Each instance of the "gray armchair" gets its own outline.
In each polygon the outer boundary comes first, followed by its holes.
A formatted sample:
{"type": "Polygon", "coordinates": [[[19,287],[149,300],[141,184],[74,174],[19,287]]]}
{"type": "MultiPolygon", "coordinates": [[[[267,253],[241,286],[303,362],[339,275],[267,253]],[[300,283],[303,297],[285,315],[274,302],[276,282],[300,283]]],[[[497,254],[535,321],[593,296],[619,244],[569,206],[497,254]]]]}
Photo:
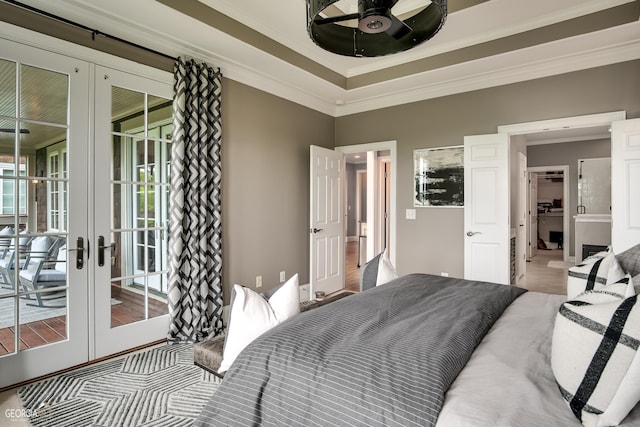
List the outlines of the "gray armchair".
{"type": "Polygon", "coordinates": [[[66,296],[66,276],[67,269],[66,264],[66,257],[67,253],[65,241],[61,238],[51,238],[47,236],[42,236],[34,239],[30,252],[19,274],[20,285],[25,293],[25,298],[34,302],[27,304],[45,307],[63,307],[67,304],[65,300],[57,305],[47,304],[53,300],[59,300],[66,296]],[[45,292],[41,291],[48,288],[62,288],[45,292]],[[48,249],[46,239],[41,238],[50,238],[48,249]]]}

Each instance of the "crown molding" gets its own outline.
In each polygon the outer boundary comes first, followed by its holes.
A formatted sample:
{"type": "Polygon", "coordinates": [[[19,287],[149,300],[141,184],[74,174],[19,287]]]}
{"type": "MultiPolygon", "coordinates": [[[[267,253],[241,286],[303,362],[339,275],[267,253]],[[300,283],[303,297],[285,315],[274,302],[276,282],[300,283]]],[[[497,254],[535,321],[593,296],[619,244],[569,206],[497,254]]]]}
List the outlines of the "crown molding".
{"type": "MultiPolygon", "coordinates": [[[[640,21],[574,37],[404,77],[350,90],[340,88],[312,74],[203,24],[195,22],[186,16],[174,14],[170,16],[174,29],[172,33],[163,20],[155,27],[135,23],[135,13],[144,14],[144,4],[133,6],[131,19],[116,16],[84,0],[73,0],[62,2],[53,13],[61,14],[64,9],[66,17],[90,24],[100,21],[102,30],[174,56],[191,56],[221,68],[224,77],[255,88],[328,115],[337,117],[455,94],[571,72],[627,61],[640,59],[640,21]],[[197,42],[204,34],[215,40],[205,46],[197,42]],[[189,25],[190,32],[177,31],[189,25]]],[[[129,64],[123,67],[165,82],[167,73],[106,54],[1,22],[0,37],[24,43],[81,59],[86,59],[108,67],[118,67],[129,64]]],[[[157,19],[170,19],[165,15],[157,19]]],[[[620,0],[611,3],[626,3],[620,0]]]]}
{"type": "Polygon", "coordinates": [[[350,90],[351,99],[336,107],[336,117],[461,93],[577,71],[623,62],[640,59],[640,22],[634,22],[614,29],[610,29],[545,44],[453,66],[378,84],[374,87],[350,90]],[[495,62],[502,64],[500,70],[495,69],[495,62]]]}

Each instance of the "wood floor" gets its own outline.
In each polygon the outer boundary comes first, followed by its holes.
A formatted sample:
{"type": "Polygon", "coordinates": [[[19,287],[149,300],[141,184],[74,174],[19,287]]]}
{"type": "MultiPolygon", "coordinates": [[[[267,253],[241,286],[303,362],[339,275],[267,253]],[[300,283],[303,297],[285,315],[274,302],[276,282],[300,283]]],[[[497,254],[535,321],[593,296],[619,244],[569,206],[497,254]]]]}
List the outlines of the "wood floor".
{"type": "Polygon", "coordinates": [[[552,294],[566,295],[567,277],[568,268],[552,268],[548,266],[550,261],[555,261],[551,264],[561,264],[563,259],[563,250],[539,250],[536,256],[526,263],[526,273],[523,279],[519,282],[517,286],[533,291],[552,294]]]}
{"type": "MultiPolygon", "coordinates": [[[[518,286],[529,290],[544,293],[566,295],[567,272],[567,268],[552,268],[548,267],[549,261],[555,261],[555,264],[561,264],[563,257],[563,250],[539,250],[537,256],[533,257],[530,262],[526,262],[526,274],[518,286]]],[[[346,274],[345,283],[345,290],[350,290],[355,292],[359,292],[360,270],[358,266],[358,253],[357,255],[358,246],[356,242],[348,242],[346,246],[345,270],[346,274]]]]}
{"type": "Polygon", "coordinates": [[[346,275],[345,280],[345,290],[356,292],[360,292],[360,269],[358,266],[358,246],[357,242],[349,242],[346,244],[345,259],[345,271],[346,275]]]}
{"type": "MultiPolygon", "coordinates": [[[[23,350],[66,339],[66,316],[62,315],[38,321],[27,323],[20,325],[20,332],[19,349],[23,350]]],[[[111,326],[115,327],[139,321],[144,319],[144,308],[143,295],[112,285],[112,297],[122,302],[111,306],[111,326]]],[[[15,352],[15,327],[0,328],[0,356],[15,352]]],[[[153,298],[149,298],[149,317],[156,317],[168,313],[167,304],[153,298]]]]}

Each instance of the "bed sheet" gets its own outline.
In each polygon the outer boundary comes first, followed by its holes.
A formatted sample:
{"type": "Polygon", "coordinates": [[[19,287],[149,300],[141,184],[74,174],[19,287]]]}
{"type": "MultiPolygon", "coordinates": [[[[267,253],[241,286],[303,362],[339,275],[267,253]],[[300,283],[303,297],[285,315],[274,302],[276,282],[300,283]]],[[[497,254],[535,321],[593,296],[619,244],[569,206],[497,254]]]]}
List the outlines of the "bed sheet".
{"type": "MultiPolygon", "coordinates": [[[[518,427],[580,426],[579,422],[574,416],[558,390],[551,368],[550,359],[552,332],[556,314],[561,303],[566,300],[565,296],[528,292],[514,301],[479,344],[471,358],[449,389],[436,426],[441,427],[471,427],[475,426],[518,427]]],[[[636,407],[623,422],[621,426],[640,426],[640,407],[636,407]]]]}

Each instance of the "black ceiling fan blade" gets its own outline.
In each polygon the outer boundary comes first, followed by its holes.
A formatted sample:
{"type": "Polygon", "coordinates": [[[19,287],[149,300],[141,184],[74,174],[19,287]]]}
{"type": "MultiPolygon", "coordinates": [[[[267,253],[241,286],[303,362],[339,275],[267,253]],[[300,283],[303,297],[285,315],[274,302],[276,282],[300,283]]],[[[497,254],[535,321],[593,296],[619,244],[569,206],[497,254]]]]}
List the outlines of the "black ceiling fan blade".
{"type": "Polygon", "coordinates": [[[412,31],[412,28],[396,17],[391,14],[391,20],[392,22],[390,27],[385,32],[396,39],[400,39],[408,34],[412,31]]]}
{"type": "Polygon", "coordinates": [[[351,14],[333,17],[323,18],[318,18],[314,20],[315,24],[320,25],[328,24],[355,19],[359,19],[361,14],[357,13],[353,13],[355,14],[351,14]]]}

